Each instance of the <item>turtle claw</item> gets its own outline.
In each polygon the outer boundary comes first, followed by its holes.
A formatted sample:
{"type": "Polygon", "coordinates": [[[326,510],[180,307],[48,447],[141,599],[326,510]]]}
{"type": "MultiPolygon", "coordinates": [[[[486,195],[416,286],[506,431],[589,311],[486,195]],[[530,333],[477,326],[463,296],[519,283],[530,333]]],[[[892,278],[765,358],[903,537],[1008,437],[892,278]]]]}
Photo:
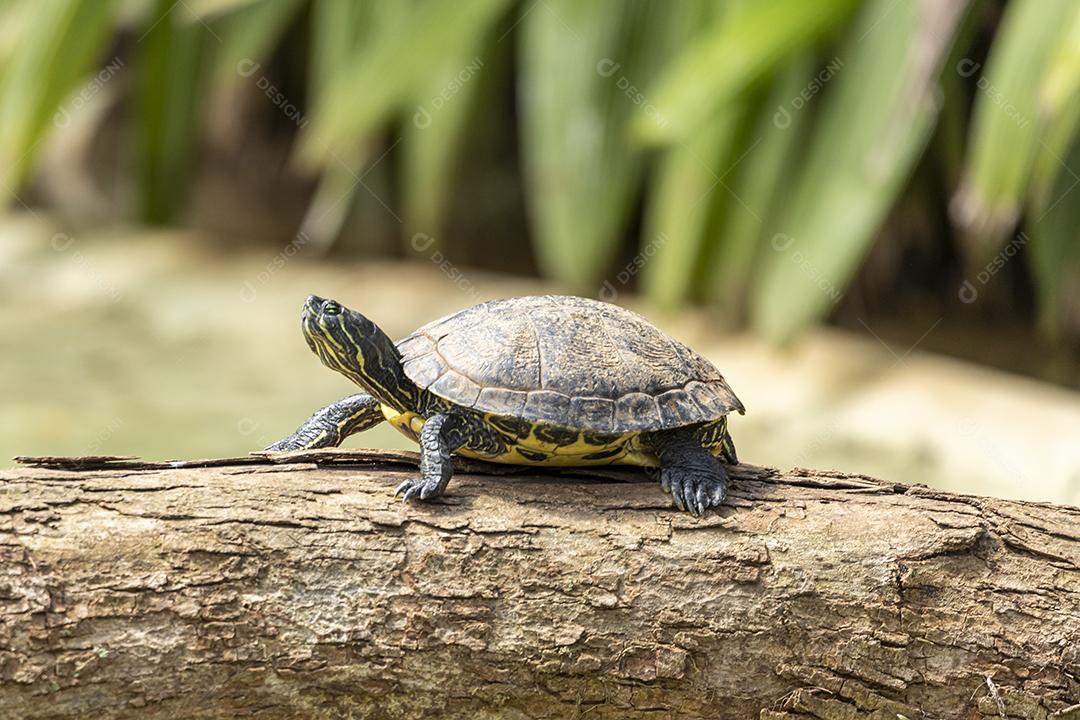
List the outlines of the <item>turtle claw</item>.
{"type": "Polygon", "coordinates": [[[681,511],[685,511],[686,509],[683,498],[681,494],[678,490],[673,488],[671,491],[672,498],[677,508],[681,511]]]}
{"type": "Polygon", "coordinates": [[[681,488],[681,492],[683,501],[683,505],[686,511],[695,516],[699,516],[700,511],[695,501],[695,483],[689,482],[684,482],[681,488]]]}
{"type": "Polygon", "coordinates": [[[304,449],[304,445],[302,441],[297,440],[294,436],[289,436],[278,441],[264,448],[264,452],[289,452],[304,449]]]}
{"type": "Polygon", "coordinates": [[[725,499],[727,492],[726,482],[716,482],[710,496],[710,505],[717,508],[725,499]]]}
{"type": "Polygon", "coordinates": [[[708,509],[720,506],[726,495],[727,484],[726,477],[703,473],[682,467],[670,467],[661,470],[661,487],[670,493],[675,505],[679,510],[688,512],[696,517],[704,515],[708,509]]]}
{"type": "Polygon", "coordinates": [[[413,500],[426,500],[434,498],[441,494],[440,490],[437,486],[433,486],[425,481],[423,477],[408,478],[400,484],[395,491],[394,496],[396,497],[404,492],[403,502],[409,502],[413,500]]]}
{"type": "Polygon", "coordinates": [[[711,494],[705,484],[699,484],[695,496],[695,515],[701,515],[705,513],[706,508],[710,506],[709,497],[711,494]]]}

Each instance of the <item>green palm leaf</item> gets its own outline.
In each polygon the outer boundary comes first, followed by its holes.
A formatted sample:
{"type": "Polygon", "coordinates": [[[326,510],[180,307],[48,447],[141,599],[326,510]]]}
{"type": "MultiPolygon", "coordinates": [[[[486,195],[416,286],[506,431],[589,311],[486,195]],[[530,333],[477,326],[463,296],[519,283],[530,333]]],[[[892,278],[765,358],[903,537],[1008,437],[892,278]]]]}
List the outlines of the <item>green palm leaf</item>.
{"type": "MultiPolygon", "coordinates": [[[[1007,7],[996,41],[992,47],[984,72],[969,60],[957,68],[963,73],[981,72],[977,85],[970,150],[961,186],[953,203],[953,217],[969,235],[974,265],[983,265],[1018,221],[1040,150],[1046,119],[1040,109],[1040,86],[1072,5],[1071,0],[1014,0],[1007,7]]],[[[1044,160],[1042,168],[1053,170],[1044,160]]]]}
{"type": "Polygon", "coordinates": [[[732,192],[739,201],[731,203],[716,232],[715,247],[706,286],[708,293],[730,316],[737,317],[744,307],[756,258],[776,231],[776,219],[793,184],[792,170],[799,159],[798,150],[808,130],[812,108],[798,102],[804,93],[829,81],[836,72],[842,72],[842,61],[833,59],[822,68],[811,51],[805,51],[785,65],[767,93],[750,135],[750,143],[740,172],[731,179],[732,192]]]}
{"type": "Polygon", "coordinates": [[[650,142],[673,142],[695,132],[718,108],[752,83],[765,75],[789,55],[798,51],[825,33],[843,24],[857,6],[857,0],[774,0],[746,4],[739,11],[727,14],[697,40],[666,70],[649,93],[661,111],[660,115],[638,117],[633,127],[638,136],[650,142]]]}
{"type": "Polygon", "coordinates": [[[378,31],[346,61],[334,67],[324,67],[325,91],[318,93],[311,116],[312,123],[302,136],[300,159],[310,166],[330,164],[335,156],[346,156],[360,148],[371,132],[389,120],[417,91],[434,70],[440,72],[446,57],[468,44],[468,40],[481,34],[495,22],[508,4],[508,0],[426,0],[411,4],[404,4],[401,12],[388,12],[378,31]]]}
{"type": "Polygon", "coordinates": [[[64,101],[96,64],[112,30],[111,22],[116,14],[116,3],[112,0],[56,0],[9,7],[5,19],[13,19],[21,34],[17,51],[13,46],[0,76],[0,178],[5,188],[15,189],[24,181],[40,150],[40,143],[48,131],[60,129],[66,124],[62,113],[69,111],[64,101]]]}
{"type": "Polygon", "coordinates": [[[760,279],[752,290],[750,311],[753,325],[769,337],[783,341],[827,313],[838,300],[873,241],[876,232],[928,141],[940,105],[935,97],[936,79],[964,9],[963,4],[913,4],[876,0],[865,5],[840,55],[845,63],[823,103],[805,163],[769,254],[763,257],[760,279]]]}
{"type": "Polygon", "coordinates": [[[576,0],[544,0],[531,7],[520,23],[520,107],[526,186],[536,251],[543,272],[579,292],[595,292],[600,276],[610,265],[628,219],[642,169],[642,151],[630,141],[628,127],[632,117],[650,112],[651,105],[638,89],[650,81],[658,67],[667,31],[665,27],[670,14],[645,1],[580,3],[576,0]]]}
{"type": "Polygon", "coordinates": [[[147,20],[148,27],[138,41],[137,128],[137,172],[139,183],[141,216],[144,221],[155,224],[171,221],[184,202],[194,165],[195,149],[201,127],[199,96],[209,69],[209,62],[203,62],[210,31],[203,23],[184,21],[172,0],[158,0],[154,5],[155,11],[147,20]]]}

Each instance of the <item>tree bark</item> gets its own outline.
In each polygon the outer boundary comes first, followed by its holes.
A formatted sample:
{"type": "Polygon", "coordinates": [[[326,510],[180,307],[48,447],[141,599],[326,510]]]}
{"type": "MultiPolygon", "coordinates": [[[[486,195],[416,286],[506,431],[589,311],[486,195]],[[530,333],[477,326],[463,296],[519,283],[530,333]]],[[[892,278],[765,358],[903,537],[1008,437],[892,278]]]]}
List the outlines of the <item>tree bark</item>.
{"type": "Polygon", "coordinates": [[[453,718],[1050,718],[1080,718],[1080,509],[961,495],[834,472],[738,467],[727,506],[699,520],[675,510],[657,484],[638,471],[603,470],[544,475],[468,463],[437,503],[404,505],[391,496],[416,459],[405,453],[317,451],[283,457],[163,464],[111,459],[44,459],[0,475],[0,718],[229,718],[250,714],[260,717],[453,718]]]}

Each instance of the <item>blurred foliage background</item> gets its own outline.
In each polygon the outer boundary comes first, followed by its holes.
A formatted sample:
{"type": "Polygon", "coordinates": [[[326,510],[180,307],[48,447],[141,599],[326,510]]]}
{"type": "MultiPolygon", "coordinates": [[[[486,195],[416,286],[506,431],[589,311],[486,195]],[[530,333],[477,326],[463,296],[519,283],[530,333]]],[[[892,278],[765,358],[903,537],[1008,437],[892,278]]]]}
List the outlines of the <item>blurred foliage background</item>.
{"type": "Polygon", "coordinates": [[[7,0],[0,5],[0,172],[15,207],[47,205],[74,228],[120,222],[185,225],[316,256],[442,252],[458,263],[551,278],[570,291],[602,297],[637,288],[655,305],[671,309],[696,301],[716,308],[716,320],[782,342],[831,317],[842,323],[877,307],[929,305],[937,315],[1018,330],[1025,341],[1072,348],[1080,334],[1080,175],[1069,168],[1080,161],[1080,4],[1069,0],[677,0],[7,0]]]}

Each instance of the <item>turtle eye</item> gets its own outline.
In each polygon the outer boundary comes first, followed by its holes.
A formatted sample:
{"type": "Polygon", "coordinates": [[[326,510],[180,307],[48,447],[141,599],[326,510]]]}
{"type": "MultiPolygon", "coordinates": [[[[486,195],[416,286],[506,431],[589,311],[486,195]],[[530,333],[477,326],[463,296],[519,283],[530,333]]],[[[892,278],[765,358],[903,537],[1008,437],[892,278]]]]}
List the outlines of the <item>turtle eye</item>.
{"type": "Polygon", "coordinates": [[[327,301],[323,307],[323,313],[329,315],[339,315],[341,311],[341,306],[333,301],[327,301]]]}

